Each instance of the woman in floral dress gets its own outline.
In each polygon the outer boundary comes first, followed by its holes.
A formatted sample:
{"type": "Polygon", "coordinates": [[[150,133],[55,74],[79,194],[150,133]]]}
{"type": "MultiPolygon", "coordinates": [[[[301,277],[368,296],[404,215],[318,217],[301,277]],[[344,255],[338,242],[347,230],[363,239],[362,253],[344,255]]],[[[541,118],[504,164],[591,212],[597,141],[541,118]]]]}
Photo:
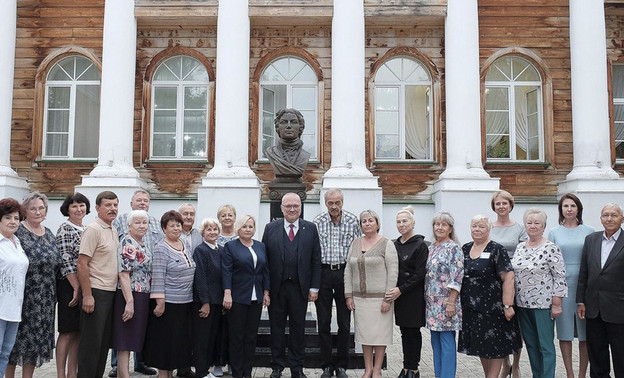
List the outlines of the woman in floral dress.
{"type": "Polygon", "coordinates": [[[433,352],[435,376],[441,378],[454,378],[456,371],[456,355],[455,332],[461,330],[462,315],[459,297],[463,276],[463,254],[457,242],[454,230],[454,218],[446,211],[435,214],[432,222],[435,241],[429,248],[429,254],[427,262],[427,272],[425,279],[426,326],[431,332],[431,341],[433,352]]]}
{"type": "Polygon", "coordinates": [[[32,377],[35,368],[52,359],[55,342],[55,330],[56,278],[60,263],[60,257],[58,253],[54,234],[41,224],[46,218],[48,207],[48,201],[46,196],[38,192],[33,192],[24,199],[22,205],[26,212],[26,218],[20,225],[15,234],[20,241],[23,249],[29,260],[22,310],[22,320],[19,326],[15,344],[11,353],[6,372],[7,378],[14,378],[16,365],[22,365],[22,378],[32,377]]]}
{"type": "Polygon", "coordinates": [[[129,361],[130,351],[139,352],[143,350],[148,318],[152,259],[150,251],[142,240],[149,227],[149,217],[147,212],[143,210],[133,210],[128,215],[127,219],[129,233],[120,241],[118,249],[119,280],[114,302],[113,317],[113,349],[117,350],[117,373],[120,378],[129,378],[129,361]]]}

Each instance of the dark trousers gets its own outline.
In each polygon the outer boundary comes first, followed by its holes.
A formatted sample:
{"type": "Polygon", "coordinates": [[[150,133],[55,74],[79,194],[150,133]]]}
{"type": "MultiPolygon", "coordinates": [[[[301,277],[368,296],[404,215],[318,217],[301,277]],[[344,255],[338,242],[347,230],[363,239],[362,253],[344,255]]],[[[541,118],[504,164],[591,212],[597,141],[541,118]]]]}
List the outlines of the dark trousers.
{"type": "Polygon", "coordinates": [[[213,364],[216,366],[226,366],[229,362],[229,328],[227,318],[227,316],[221,316],[219,324],[217,328],[216,347],[214,351],[213,364]]]}
{"type": "Polygon", "coordinates": [[[249,305],[234,302],[230,310],[226,311],[229,327],[230,366],[233,378],[251,377],[257,337],[258,328],[262,311],[262,302],[254,301],[249,305]]]}
{"type": "Polygon", "coordinates": [[[586,325],[587,343],[590,366],[590,378],[606,378],[610,377],[610,358],[609,347],[611,350],[611,355],[614,367],[615,377],[618,378],[624,377],[624,324],[609,323],[602,320],[599,313],[598,318],[586,318],[586,325]]]}
{"type": "Polygon", "coordinates": [[[317,312],[318,324],[319,342],[322,368],[329,367],[341,367],[346,369],[348,365],[349,351],[350,321],[351,314],[346,305],[346,300],[344,294],[344,269],[334,270],[324,267],[321,272],[321,286],[318,294],[318,298],[315,302],[317,312]],[[338,329],[337,340],[337,352],[335,361],[332,358],[332,342],[331,327],[332,305],[334,299],[336,304],[336,313],[338,329]]]}
{"type": "MultiPolygon", "coordinates": [[[[143,361],[142,352],[134,352],[134,369],[145,367],[145,365],[143,361]]],[[[115,349],[111,349],[111,367],[117,367],[117,352],[115,349]]]]}
{"type": "Polygon", "coordinates": [[[106,366],[108,351],[111,345],[113,303],[114,301],[115,291],[108,291],[96,289],[92,289],[92,294],[95,301],[95,308],[93,312],[88,314],[81,310],[81,335],[78,354],[78,378],[87,378],[102,377],[106,366]]]}
{"type": "Polygon", "coordinates": [[[205,318],[199,317],[199,310],[203,305],[194,301],[192,313],[192,332],[194,365],[196,369],[196,376],[203,377],[208,375],[210,366],[214,363],[215,350],[217,346],[219,327],[222,315],[222,305],[211,304],[209,315],[205,318]]]}
{"type": "Polygon", "coordinates": [[[402,340],[403,356],[403,369],[418,370],[421,357],[422,343],[422,336],[419,327],[400,327],[402,340]]]}
{"type": "MultiPolygon", "coordinates": [[[[307,310],[307,298],[303,297],[298,283],[291,281],[283,281],[278,293],[272,293],[269,309],[271,336],[271,352],[272,356],[271,367],[275,370],[283,370],[286,365],[285,351],[286,343],[286,336],[285,331],[287,316],[289,319],[289,338],[288,347],[289,365],[292,372],[301,372],[303,369],[305,345],[305,318],[307,310]]],[[[234,356],[230,356],[232,360],[234,356]]]]}

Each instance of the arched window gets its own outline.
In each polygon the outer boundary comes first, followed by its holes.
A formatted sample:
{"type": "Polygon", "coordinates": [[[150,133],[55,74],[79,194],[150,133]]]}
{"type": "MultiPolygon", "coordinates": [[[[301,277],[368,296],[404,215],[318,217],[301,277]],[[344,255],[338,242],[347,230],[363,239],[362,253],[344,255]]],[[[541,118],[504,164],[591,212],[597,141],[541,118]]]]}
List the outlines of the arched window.
{"type": "Polygon", "coordinates": [[[152,88],[152,102],[150,155],[151,159],[207,159],[207,142],[209,89],[209,77],[205,67],[197,59],[187,56],[174,56],[161,63],[155,71],[152,88]]]}
{"type": "Polygon", "coordinates": [[[613,102],[614,124],[614,138],[616,159],[620,160],[624,159],[624,64],[614,64],[612,67],[612,84],[613,102]]]}
{"type": "Polygon", "coordinates": [[[259,112],[260,125],[258,159],[266,160],[265,149],[275,144],[278,138],[275,132],[274,122],[275,114],[283,108],[294,108],[301,112],[305,121],[305,128],[301,138],[303,142],[303,148],[311,154],[310,160],[318,160],[318,77],[310,65],[302,59],[292,56],[286,56],[273,61],[265,68],[260,77],[259,112]]]}
{"type": "Polygon", "coordinates": [[[374,82],[374,118],[375,140],[375,160],[386,160],[406,161],[414,160],[432,160],[432,118],[431,114],[432,104],[432,78],[426,67],[418,61],[407,57],[397,57],[388,60],[380,66],[375,75],[374,82]]]}
{"type": "Polygon", "coordinates": [[[539,72],[530,62],[520,57],[508,55],[496,59],[488,70],[485,79],[485,116],[486,138],[486,155],[488,161],[544,161],[544,138],[542,92],[542,82],[539,72]]]}
{"type": "Polygon", "coordinates": [[[95,159],[98,155],[100,97],[100,73],[97,66],[90,60],[82,56],[74,55],[65,58],[56,63],[50,70],[47,76],[45,87],[45,101],[43,147],[43,158],[54,159],[95,159]]]}

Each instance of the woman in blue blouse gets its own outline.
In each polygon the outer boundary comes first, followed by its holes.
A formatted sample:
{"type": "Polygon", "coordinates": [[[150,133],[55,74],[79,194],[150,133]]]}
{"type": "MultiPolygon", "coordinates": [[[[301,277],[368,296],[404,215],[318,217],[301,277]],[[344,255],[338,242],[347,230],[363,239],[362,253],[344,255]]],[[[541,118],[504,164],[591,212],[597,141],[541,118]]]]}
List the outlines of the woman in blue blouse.
{"type": "Polygon", "coordinates": [[[579,319],[576,313],[577,306],[576,301],[576,293],[583,245],[586,236],[595,231],[591,227],[584,225],[582,220],[583,206],[580,200],[573,194],[569,193],[563,195],[558,204],[559,220],[559,225],[550,231],[548,238],[560,248],[563,256],[566,272],[566,280],[568,287],[568,296],[562,299],[562,315],[555,320],[557,335],[567,377],[575,377],[572,365],[572,342],[575,336],[579,339],[579,370],[578,377],[585,377],[588,365],[588,356],[586,340],[585,319],[579,319]]]}
{"type": "Polygon", "coordinates": [[[229,342],[230,364],[233,378],[250,378],[253,365],[258,327],[263,305],[267,307],[270,303],[269,293],[270,285],[266,251],[264,244],[252,238],[255,233],[255,219],[250,215],[245,215],[235,222],[235,231],[239,238],[225,244],[222,260],[222,273],[224,294],[223,305],[227,312],[229,331],[229,342]]]}

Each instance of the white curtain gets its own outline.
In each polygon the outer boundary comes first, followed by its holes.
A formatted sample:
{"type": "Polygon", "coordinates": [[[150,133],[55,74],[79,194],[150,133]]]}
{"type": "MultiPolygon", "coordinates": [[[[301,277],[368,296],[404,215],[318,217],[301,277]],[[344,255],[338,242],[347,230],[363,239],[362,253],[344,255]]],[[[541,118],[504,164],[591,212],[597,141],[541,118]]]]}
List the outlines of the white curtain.
{"type": "Polygon", "coordinates": [[[429,103],[428,87],[424,86],[405,86],[405,148],[407,153],[414,159],[430,159],[429,138],[429,120],[427,108],[429,103]]]}
{"type": "MultiPolygon", "coordinates": [[[[494,146],[502,139],[503,135],[509,133],[508,127],[509,123],[508,102],[508,96],[496,95],[490,94],[486,96],[486,146],[494,146]],[[492,110],[500,110],[498,111],[490,111],[492,110]]],[[[509,89],[497,87],[495,88],[485,88],[498,94],[509,89]]]]}

